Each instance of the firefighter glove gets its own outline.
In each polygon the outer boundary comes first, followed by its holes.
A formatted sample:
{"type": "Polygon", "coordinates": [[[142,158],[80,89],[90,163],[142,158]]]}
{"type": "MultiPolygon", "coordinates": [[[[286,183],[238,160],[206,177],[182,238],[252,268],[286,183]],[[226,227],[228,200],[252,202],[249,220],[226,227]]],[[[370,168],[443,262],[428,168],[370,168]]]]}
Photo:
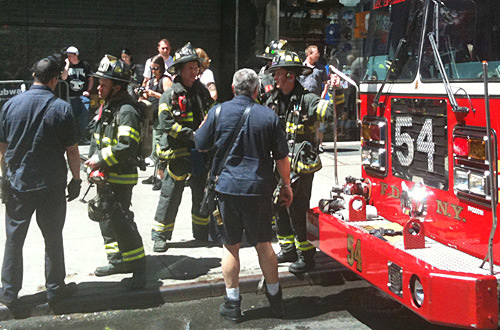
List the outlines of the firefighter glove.
{"type": "Polygon", "coordinates": [[[67,186],[67,189],[68,193],[66,197],[68,202],[73,200],[78,197],[80,193],[82,180],[80,179],[75,179],[73,177],[67,186]]]}

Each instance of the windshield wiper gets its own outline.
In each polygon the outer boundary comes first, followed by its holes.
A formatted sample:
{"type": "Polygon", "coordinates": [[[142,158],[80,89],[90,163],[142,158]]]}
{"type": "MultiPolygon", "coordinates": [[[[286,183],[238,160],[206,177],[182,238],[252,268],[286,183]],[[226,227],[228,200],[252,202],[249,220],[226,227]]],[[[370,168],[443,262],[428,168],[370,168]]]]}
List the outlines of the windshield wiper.
{"type": "Polygon", "coordinates": [[[428,38],[433,52],[435,63],[441,75],[444,86],[453,111],[454,112],[469,112],[470,109],[467,107],[463,107],[458,105],[455,97],[451,89],[448,77],[445,71],[443,63],[440,55],[438,49],[434,36],[433,32],[428,33],[428,38]]]}
{"type": "Polygon", "coordinates": [[[374,101],[372,105],[376,110],[379,105],[382,105],[378,103],[382,93],[382,92],[391,75],[394,71],[396,67],[400,63],[399,59],[399,55],[402,49],[407,47],[402,47],[406,45],[407,41],[405,38],[401,38],[399,41],[398,45],[394,54],[394,58],[388,70],[384,80],[375,97],[374,101]]]}

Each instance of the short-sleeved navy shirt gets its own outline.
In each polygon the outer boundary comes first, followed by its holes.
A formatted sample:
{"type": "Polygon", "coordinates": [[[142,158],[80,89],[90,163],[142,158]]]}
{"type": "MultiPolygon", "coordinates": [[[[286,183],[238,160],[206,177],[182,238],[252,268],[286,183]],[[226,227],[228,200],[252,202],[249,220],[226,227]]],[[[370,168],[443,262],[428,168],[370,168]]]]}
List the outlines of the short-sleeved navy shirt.
{"type": "Polygon", "coordinates": [[[3,107],[0,116],[0,142],[8,144],[5,154],[5,160],[7,164],[7,175],[12,187],[18,191],[22,192],[39,190],[54,187],[64,187],[67,182],[67,167],[64,155],[67,147],[77,142],[77,129],[70,105],[66,102],[55,97],[51,89],[43,85],[33,85],[30,90],[9,100],[3,107]],[[41,112],[48,106],[45,115],[41,112]],[[41,123],[38,118],[43,115],[41,123]]]}
{"type": "MultiPolygon", "coordinates": [[[[273,176],[273,158],[279,160],[288,156],[288,147],[284,133],[280,126],[278,117],[270,108],[254,103],[249,96],[239,95],[232,100],[222,104],[216,128],[214,130],[214,117],[216,106],[210,110],[205,121],[197,130],[195,136],[196,147],[200,150],[208,150],[214,145],[219,148],[228,144],[240,118],[247,106],[253,105],[246,124],[242,128],[242,135],[235,141],[236,146],[228,156],[228,160],[219,177],[216,187],[216,191],[226,194],[244,196],[268,196],[272,195],[275,183],[273,176]]],[[[213,168],[217,168],[225,152],[217,152],[213,168]]]]}

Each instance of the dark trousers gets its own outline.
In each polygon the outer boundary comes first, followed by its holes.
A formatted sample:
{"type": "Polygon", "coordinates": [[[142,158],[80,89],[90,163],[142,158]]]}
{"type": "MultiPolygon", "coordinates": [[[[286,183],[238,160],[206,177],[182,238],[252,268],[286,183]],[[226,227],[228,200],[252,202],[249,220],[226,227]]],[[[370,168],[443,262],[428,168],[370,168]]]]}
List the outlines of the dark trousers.
{"type": "Polygon", "coordinates": [[[66,211],[65,186],[55,189],[47,189],[36,192],[20,193],[10,189],[7,198],[5,219],[6,227],[6,238],[2,274],[3,297],[7,300],[15,300],[22,286],[23,276],[23,256],[22,251],[32,215],[36,210],[36,220],[44,239],[45,245],[45,272],[47,295],[51,296],[63,285],[66,274],[65,267],[62,232],[65,221],[66,211]]]}
{"type": "MultiPolygon", "coordinates": [[[[165,173],[159,200],[155,216],[155,223],[152,230],[152,240],[170,240],[171,238],[179,206],[181,202],[186,180],[191,170],[190,163],[182,160],[172,160],[169,164],[165,173]]],[[[209,217],[200,213],[200,207],[206,181],[206,173],[192,173],[189,182],[192,194],[192,206],[191,210],[193,235],[195,239],[208,240],[209,217]]]]}
{"type": "Polygon", "coordinates": [[[89,133],[87,127],[89,123],[89,113],[90,99],[83,96],[77,97],[71,97],[70,102],[75,120],[76,120],[79,132],[79,138],[80,140],[89,138],[89,133]]]}
{"type": "Polygon", "coordinates": [[[276,222],[278,241],[283,252],[288,252],[297,248],[300,250],[311,250],[312,245],[307,242],[306,217],[306,212],[310,207],[310,201],[314,174],[299,175],[301,177],[292,184],[293,200],[289,209],[277,206],[277,217],[276,222]]]}
{"type": "Polygon", "coordinates": [[[97,185],[98,194],[102,194],[109,193],[108,188],[112,191],[114,198],[118,203],[120,207],[111,213],[110,219],[99,223],[101,231],[104,241],[108,259],[110,263],[130,262],[144,258],[144,250],[142,240],[136,225],[133,212],[129,210],[131,203],[133,185],[119,184],[110,184],[105,187],[97,185]]]}

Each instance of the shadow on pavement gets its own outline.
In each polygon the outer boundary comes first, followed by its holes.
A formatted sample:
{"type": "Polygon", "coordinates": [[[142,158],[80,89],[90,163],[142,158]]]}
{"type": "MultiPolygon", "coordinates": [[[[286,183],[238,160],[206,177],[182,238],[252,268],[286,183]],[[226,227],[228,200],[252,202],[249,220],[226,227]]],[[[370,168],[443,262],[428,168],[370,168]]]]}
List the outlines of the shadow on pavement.
{"type": "Polygon", "coordinates": [[[161,255],[157,256],[147,256],[148,270],[148,279],[170,279],[185,280],[194,279],[208,273],[210,269],[220,267],[221,258],[194,258],[182,255],[161,255]]]}
{"type": "MultiPolygon", "coordinates": [[[[291,320],[308,319],[333,312],[337,312],[346,311],[369,328],[378,330],[397,329],[428,330],[450,330],[454,328],[430,324],[400,304],[394,301],[388,296],[382,293],[375,288],[370,287],[368,288],[359,288],[344,290],[338,293],[322,297],[316,296],[296,296],[292,298],[285,299],[286,314],[284,319],[291,320]]],[[[273,318],[270,309],[268,306],[244,311],[245,315],[244,321],[254,320],[268,318],[273,318]]]]}

